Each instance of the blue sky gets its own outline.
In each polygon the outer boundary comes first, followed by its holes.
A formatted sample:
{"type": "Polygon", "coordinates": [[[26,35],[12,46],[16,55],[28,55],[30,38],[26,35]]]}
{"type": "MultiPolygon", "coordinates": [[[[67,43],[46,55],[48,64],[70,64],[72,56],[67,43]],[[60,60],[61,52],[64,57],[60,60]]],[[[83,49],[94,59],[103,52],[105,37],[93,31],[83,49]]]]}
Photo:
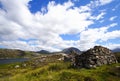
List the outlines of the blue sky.
{"type": "MultiPolygon", "coordinates": [[[[55,1],[56,4],[65,4],[63,3],[68,2],[68,0],[33,0],[29,2],[29,3],[31,7],[30,6],[30,11],[33,13],[35,13],[40,10],[41,10],[42,7],[47,7],[47,6],[50,1],[55,1]]],[[[80,2],[76,0],[72,0],[70,1],[74,2],[75,6],[80,7],[78,6],[82,6],[90,2],[90,0],[80,0],[80,2]]]]}
{"type": "Polygon", "coordinates": [[[107,47],[111,49],[118,48],[120,48],[120,9],[120,0],[18,0],[0,0],[0,48],[7,48],[14,49],[29,50],[36,51],[44,49],[44,50],[53,51],[59,51],[65,48],[70,47],[76,47],[81,50],[86,50],[96,45],[101,45],[107,47]]]}

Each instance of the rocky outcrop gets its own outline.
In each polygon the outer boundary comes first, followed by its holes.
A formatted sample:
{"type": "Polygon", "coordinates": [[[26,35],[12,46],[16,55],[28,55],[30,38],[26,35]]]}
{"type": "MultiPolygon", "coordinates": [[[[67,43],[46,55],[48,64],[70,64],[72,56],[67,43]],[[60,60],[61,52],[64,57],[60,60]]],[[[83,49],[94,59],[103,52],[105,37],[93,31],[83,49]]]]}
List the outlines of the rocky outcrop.
{"type": "Polygon", "coordinates": [[[118,63],[117,62],[116,57],[115,58],[114,54],[111,52],[112,51],[107,48],[100,46],[95,46],[94,48],[90,49],[89,50],[85,52],[80,55],[75,56],[75,59],[73,63],[74,66],[80,68],[84,68],[82,67],[87,68],[94,68],[98,66],[100,66],[104,64],[118,63]]]}

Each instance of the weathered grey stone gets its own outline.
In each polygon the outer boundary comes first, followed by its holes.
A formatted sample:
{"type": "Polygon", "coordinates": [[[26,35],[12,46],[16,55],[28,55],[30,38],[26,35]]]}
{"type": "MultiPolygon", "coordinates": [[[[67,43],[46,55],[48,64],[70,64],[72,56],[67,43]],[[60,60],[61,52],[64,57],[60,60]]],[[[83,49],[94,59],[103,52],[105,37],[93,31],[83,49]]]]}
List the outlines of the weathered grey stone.
{"type": "Polygon", "coordinates": [[[95,68],[96,66],[100,66],[104,64],[108,64],[117,63],[116,57],[114,55],[109,49],[101,46],[95,46],[95,47],[88,50],[80,55],[76,55],[73,63],[75,67],[83,68],[81,67],[88,68],[95,68]]]}

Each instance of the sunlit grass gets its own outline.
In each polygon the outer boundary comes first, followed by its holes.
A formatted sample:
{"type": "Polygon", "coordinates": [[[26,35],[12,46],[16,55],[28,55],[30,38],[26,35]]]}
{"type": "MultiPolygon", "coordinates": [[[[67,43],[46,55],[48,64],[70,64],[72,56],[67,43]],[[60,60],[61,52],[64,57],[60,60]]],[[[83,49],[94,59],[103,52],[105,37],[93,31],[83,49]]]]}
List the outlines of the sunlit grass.
{"type": "MultiPolygon", "coordinates": [[[[70,63],[58,62],[60,63],[51,63],[42,67],[36,68],[35,69],[29,68],[30,69],[26,68],[20,68],[16,69],[12,68],[8,70],[4,69],[3,72],[3,74],[1,74],[2,72],[0,69],[0,76],[3,75],[5,75],[4,71],[5,71],[11,75],[7,77],[0,77],[0,81],[120,81],[120,73],[119,75],[120,71],[119,69],[116,69],[116,66],[120,66],[120,63],[116,64],[108,65],[104,65],[100,67],[98,67],[94,69],[84,69],[86,68],[79,69],[71,68],[71,67],[70,63]]],[[[5,69],[5,66],[4,67],[5,69]]]]}

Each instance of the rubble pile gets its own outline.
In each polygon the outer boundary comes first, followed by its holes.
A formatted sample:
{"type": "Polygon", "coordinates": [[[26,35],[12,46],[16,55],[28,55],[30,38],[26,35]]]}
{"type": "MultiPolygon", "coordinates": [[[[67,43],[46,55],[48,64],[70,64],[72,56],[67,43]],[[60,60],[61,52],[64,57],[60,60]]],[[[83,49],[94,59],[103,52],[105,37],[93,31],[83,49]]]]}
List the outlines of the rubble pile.
{"type": "Polygon", "coordinates": [[[114,54],[111,52],[112,51],[107,48],[100,46],[95,46],[95,47],[90,49],[85,52],[84,51],[81,55],[77,55],[76,54],[75,59],[73,63],[74,66],[80,68],[94,68],[98,66],[100,66],[104,64],[108,64],[117,63],[116,56],[115,58],[114,54]]]}

